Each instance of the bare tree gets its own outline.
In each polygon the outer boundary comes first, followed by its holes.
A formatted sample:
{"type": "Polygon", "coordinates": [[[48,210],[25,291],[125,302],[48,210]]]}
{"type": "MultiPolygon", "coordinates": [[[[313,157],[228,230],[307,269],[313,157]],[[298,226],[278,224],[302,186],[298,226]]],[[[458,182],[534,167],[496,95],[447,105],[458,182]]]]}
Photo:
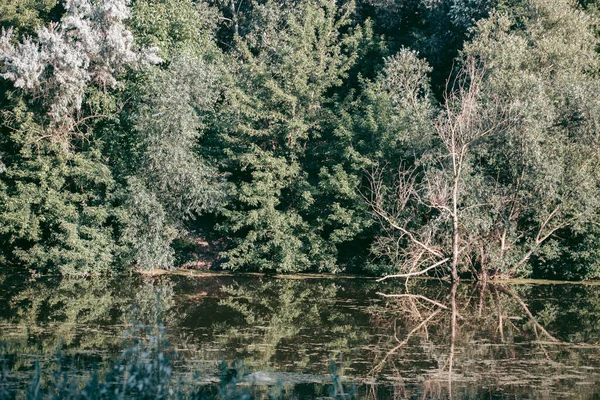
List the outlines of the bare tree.
{"type": "Polygon", "coordinates": [[[485,206],[485,203],[466,204],[462,199],[463,180],[471,148],[475,143],[503,126],[508,121],[498,101],[491,99],[481,100],[485,68],[474,59],[468,59],[454,80],[448,84],[443,108],[434,127],[439,145],[427,167],[419,165],[409,168],[400,168],[391,186],[386,184],[385,167],[378,167],[369,172],[370,188],[366,200],[381,224],[385,233],[377,244],[382,248],[387,248],[387,254],[397,261],[401,273],[389,277],[406,277],[424,274],[448,264],[451,280],[459,280],[459,266],[462,255],[470,253],[470,243],[462,234],[462,212],[467,209],[485,206]],[[427,224],[415,224],[414,220],[423,209],[430,216],[427,224]]]}

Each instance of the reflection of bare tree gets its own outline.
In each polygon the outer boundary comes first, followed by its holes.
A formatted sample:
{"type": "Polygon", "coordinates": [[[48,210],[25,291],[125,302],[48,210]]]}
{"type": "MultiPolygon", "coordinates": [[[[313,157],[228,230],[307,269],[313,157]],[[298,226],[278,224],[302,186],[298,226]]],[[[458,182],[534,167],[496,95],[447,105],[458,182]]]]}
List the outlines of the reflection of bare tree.
{"type": "Polygon", "coordinates": [[[419,391],[423,396],[436,398],[443,397],[452,398],[453,384],[464,378],[463,365],[476,359],[485,359],[488,363],[498,359],[515,359],[515,343],[531,343],[538,347],[540,356],[551,359],[553,352],[546,350],[548,346],[561,345],[560,341],[543,326],[517,291],[508,286],[486,283],[481,283],[472,290],[468,286],[451,285],[443,298],[431,298],[421,289],[420,294],[404,293],[389,294],[377,293],[385,299],[385,306],[374,314],[373,321],[393,333],[379,343],[371,372],[372,378],[383,375],[398,382],[419,382],[419,391]],[[422,359],[420,367],[414,368],[415,353],[422,359]],[[482,348],[489,353],[478,357],[473,352],[482,348]],[[472,344],[486,342],[486,346],[472,344]]]}
{"type": "Polygon", "coordinates": [[[514,298],[529,318],[533,324],[536,337],[539,341],[538,330],[542,333],[549,339],[552,341],[558,342],[558,340],[544,329],[538,322],[531,312],[528,307],[520,297],[510,290],[500,285],[496,285],[496,289],[514,298]]]}
{"type": "Polygon", "coordinates": [[[452,398],[452,370],[454,363],[456,336],[457,309],[456,302],[456,294],[457,284],[453,283],[451,290],[450,298],[451,306],[451,319],[450,350],[448,360],[448,387],[449,397],[452,398]]]}
{"type": "Polygon", "coordinates": [[[387,361],[389,357],[396,353],[396,352],[407,344],[414,334],[418,332],[422,329],[427,329],[427,324],[435,317],[436,317],[440,310],[436,310],[435,312],[430,315],[425,319],[419,323],[416,327],[409,332],[405,339],[401,341],[399,340],[395,330],[394,334],[394,338],[398,343],[398,345],[389,350],[377,365],[373,369],[373,371],[380,371],[383,366],[387,361]]]}

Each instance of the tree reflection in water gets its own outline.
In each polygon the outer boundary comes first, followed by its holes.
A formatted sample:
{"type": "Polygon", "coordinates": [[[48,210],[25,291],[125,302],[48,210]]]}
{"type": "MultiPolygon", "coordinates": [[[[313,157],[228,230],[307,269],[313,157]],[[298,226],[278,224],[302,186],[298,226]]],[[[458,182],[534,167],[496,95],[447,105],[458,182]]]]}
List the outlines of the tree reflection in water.
{"type": "Polygon", "coordinates": [[[347,385],[357,384],[359,397],[382,398],[571,398],[575,392],[580,398],[594,398],[600,391],[600,354],[600,286],[570,285],[449,284],[445,282],[419,279],[381,283],[365,279],[274,279],[255,277],[215,277],[193,278],[172,276],[154,279],[119,277],[109,280],[40,279],[23,285],[23,281],[4,278],[0,292],[0,336],[8,367],[20,382],[26,382],[31,373],[33,360],[41,360],[44,374],[52,374],[52,359],[61,343],[67,369],[76,375],[84,375],[94,363],[102,370],[120,354],[123,344],[122,334],[132,321],[163,321],[170,342],[181,356],[173,361],[176,374],[191,385],[213,381],[221,361],[243,360],[249,371],[274,381],[283,380],[291,393],[327,394],[331,358],[341,367],[339,373],[347,385]],[[158,292],[161,304],[156,303],[158,292]]]}
{"type": "Polygon", "coordinates": [[[285,370],[314,368],[320,366],[314,372],[320,374],[327,374],[331,357],[340,360],[352,358],[351,349],[368,339],[368,332],[357,329],[355,322],[357,311],[343,305],[341,286],[332,281],[313,282],[307,285],[305,281],[283,279],[242,285],[236,284],[224,287],[221,291],[228,296],[220,301],[220,306],[241,314],[245,321],[244,325],[232,326],[227,324],[220,326],[224,346],[229,347],[234,343],[245,347],[244,358],[250,360],[256,368],[265,369],[281,368],[285,370]]]}
{"type": "Polygon", "coordinates": [[[65,359],[65,367],[78,371],[85,371],[95,364],[105,367],[111,363],[114,355],[120,353],[123,343],[123,336],[133,321],[157,321],[157,311],[166,324],[172,322],[173,315],[169,311],[173,304],[173,284],[167,280],[157,280],[150,278],[117,277],[110,279],[93,279],[43,278],[25,283],[18,279],[18,285],[10,286],[10,280],[4,277],[4,291],[0,290],[0,340],[3,356],[9,361],[8,366],[15,371],[31,370],[33,359],[48,364],[50,373],[55,366],[51,361],[55,358],[58,348],[65,359]],[[161,304],[156,304],[158,296],[161,304]]]}
{"type": "Polygon", "coordinates": [[[597,333],[593,343],[579,343],[559,338],[543,325],[565,324],[566,320],[556,321],[557,313],[553,306],[541,307],[534,313],[524,299],[532,287],[485,283],[472,286],[455,284],[442,289],[426,290],[428,286],[417,283],[406,284],[403,293],[376,293],[386,300],[384,305],[371,307],[372,321],[389,335],[382,337],[373,355],[373,367],[369,373],[371,382],[381,381],[382,376],[396,383],[395,392],[400,398],[410,397],[418,393],[424,398],[480,398],[484,390],[499,397],[507,387],[514,391],[513,395],[533,395],[537,398],[572,397],[568,394],[580,393],[584,399],[598,390],[593,380],[599,378],[597,373],[586,380],[585,370],[599,370],[600,358],[597,333]]]}

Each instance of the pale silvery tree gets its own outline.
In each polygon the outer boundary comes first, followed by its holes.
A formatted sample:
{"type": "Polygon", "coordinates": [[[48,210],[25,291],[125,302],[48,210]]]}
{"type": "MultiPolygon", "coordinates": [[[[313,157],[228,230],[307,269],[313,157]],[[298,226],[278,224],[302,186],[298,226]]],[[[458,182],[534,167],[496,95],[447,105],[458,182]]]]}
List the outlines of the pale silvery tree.
{"type": "MultiPolygon", "coordinates": [[[[432,146],[419,157],[415,165],[405,168],[402,164],[391,186],[386,180],[384,168],[377,167],[369,175],[370,186],[366,200],[381,224],[385,235],[377,244],[379,253],[385,253],[397,262],[401,273],[390,276],[405,277],[422,274],[448,265],[447,269],[453,281],[458,280],[461,265],[468,264],[466,254],[470,254],[474,245],[468,237],[465,227],[467,216],[470,210],[483,207],[467,187],[472,175],[471,155],[480,141],[507,127],[507,111],[499,107],[498,100],[493,96],[483,100],[483,85],[486,68],[473,58],[467,58],[455,79],[448,85],[443,105],[432,127],[432,146]]],[[[427,108],[426,99],[418,95],[412,95],[422,84],[423,71],[416,70],[403,74],[393,81],[395,86],[406,87],[404,97],[427,108]]]]}
{"type": "Polygon", "coordinates": [[[70,137],[76,132],[80,120],[95,117],[81,114],[87,86],[94,85],[103,90],[113,89],[118,86],[117,76],[128,68],[138,68],[145,65],[159,63],[160,59],[156,54],[156,48],[142,49],[135,45],[133,36],[124,23],[130,13],[127,0],[67,0],[64,5],[65,13],[60,22],[38,28],[36,38],[26,37],[16,44],[12,29],[4,30],[0,36],[0,76],[13,82],[14,87],[19,89],[36,101],[40,102],[48,116],[48,128],[42,136],[68,147],[70,137]]]}

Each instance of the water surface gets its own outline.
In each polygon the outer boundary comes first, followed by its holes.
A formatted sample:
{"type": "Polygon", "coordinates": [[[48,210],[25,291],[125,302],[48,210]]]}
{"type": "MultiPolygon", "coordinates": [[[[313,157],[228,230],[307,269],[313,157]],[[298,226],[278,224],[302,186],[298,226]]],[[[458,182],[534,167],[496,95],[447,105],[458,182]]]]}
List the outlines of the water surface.
{"type": "Polygon", "coordinates": [[[137,276],[84,280],[41,278],[27,281],[22,277],[0,277],[0,339],[5,366],[15,378],[8,383],[16,389],[26,387],[34,360],[41,360],[44,372],[50,374],[59,347],[73,374],[84,376],[92,365],[107,367],[123,350],[123,333],[133,321],[160,320],[165,324],[169,341],[179,356],[174,362],[176,373],[196,385],[210,385],[215,379],[221,361],[243,360],[251,380],[263,385],[282,384],[298,398],[312,398],[327,394],[332,360],[338,365],[338,372],[348,387],[354,385],[361,398],[536,398],[572,398],[591,399],[600,397],[600,286],[568,284],[521,285],[513,284],[465,284],[452,286],[442,281],[377,282],[367,279],[303,279],[217,276],[207,277],[166,276],[147,278],[137,276]]]}

